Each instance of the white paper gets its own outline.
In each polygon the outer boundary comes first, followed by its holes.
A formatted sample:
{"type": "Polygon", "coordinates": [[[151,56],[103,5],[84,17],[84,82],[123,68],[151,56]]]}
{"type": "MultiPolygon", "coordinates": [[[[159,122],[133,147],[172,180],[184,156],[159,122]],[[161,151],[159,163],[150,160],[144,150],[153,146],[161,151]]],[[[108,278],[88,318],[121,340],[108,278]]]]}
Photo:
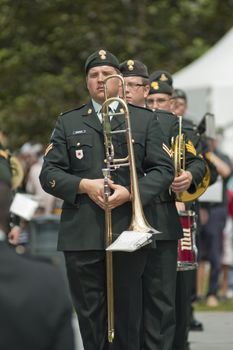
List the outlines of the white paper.
{"type": "Polygon", "coordinates": [[[207,190],[197,199],[201,202],[202,202],[221,203],[223,199],[223,181],[221,176],[219,176],[216,182],[208,187],[207,190]]]}
{"type": "Polygon", "coordinates": [[[22,218],[28,221],[30,221],[39,205],[37,201],[32,200],[29,196],[25,194],[17,193],[15,196],[10,208],[10,212],[21,217],[22,218]]]}
{"type": "Polygon", "coordinates": [[[120,234],[120,236],[105,250],[109,251],[121,251],[132,252],[138,249],[139,249],[145,245],[151,243],[151,239],[152,235],[151,233],[145,233],[133,231],[125,231],[120,234]]]}

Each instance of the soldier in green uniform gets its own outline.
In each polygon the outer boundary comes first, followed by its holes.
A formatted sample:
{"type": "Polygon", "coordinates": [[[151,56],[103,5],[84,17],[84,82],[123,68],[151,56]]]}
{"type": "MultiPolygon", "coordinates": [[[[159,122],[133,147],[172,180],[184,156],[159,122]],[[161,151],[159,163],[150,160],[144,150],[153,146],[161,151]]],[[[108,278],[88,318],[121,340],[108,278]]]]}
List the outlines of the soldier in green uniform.
{"type": "Polygon", "coordinates": [[[9,184],[10,188],[11,187],[11,183],[12,177],[10,163],[9,159],[9,155],[7,151],[3,148],[1,144],[0,145],[0,181],[4,181],[4,182],[9,184]]]}
{"type": "Polygon", "coordinates": [[[0,349],[22,349],[26,350],[30,349],[38,350],[51,348],[58,349],[74,350],[74,340],[72,324],[72,306],[62,277],[57,269],[44,262],[38,262],[25,256],[21,256],[22,251],[18,254],[9,244],[6,238],[10,229],[10,223],[9,210],[12,200],[12,182],[11,169],[9,159],[9,153],[0,146],[0,278],[1,282],[0,295],[0,328],[1,332],[0,341],[0,349]]]}
{"type": "MultiPolygon", "coordinates": [[[[168,189],[152,200],[153,206],[151,220],[152,225],[158,228],[162,233],[156,236],[157,249],[151,252],[150,256],[147,262],[146,276],[154,276],[154,281],[144,293],[144,324],[146,329],[149,330],[144,336],[144,345],[143,349],[159,349],[168,350],[172,349],[172,344],[175,331],[175,301],[176,279],[177,253],[177,240],[182,237],[183,232],[175,204],[175,194],[168,189]],[[150,321],[154,318],[154,322],[150,321]]],[[[150,90],[147,100],[151,99],[149,107],[155,110],[155,114],[158,119],[165,138],[170,140],[178,134],[178,121],[175,115],[169,112],[171,104],[172,88],[166,83],[167,78],[164,72],[160,71],[156,78],[162,75],[162,81],[151,81],[150,90]]],[[[120,68],[127,85],[134,77],[134,83],[137,88],[131,88],[130,95],[130,102],[143,107],[145,104],[144,90],[140,87],[142,80],[148,73],[143,64],[136,61],[131,69],[133,60],[129,60],[122,63],[120,68]]],[[[191,152],[187,152],[186,165],[186,170],[180,178],[175,179],[173,185],[179,189],[179,191],[189,190],[194,191],[204,175],[204,164],[202,159],[196,156],[191,152]]]]}
{"type": "MultiPolygon", "coordinates": [[[[193,293],[193,288],[196,279],[195,274],[195,270],[191,271],[180,271],[177,273],[176,296],[176,329],[173,344],[173,350],[187,350],[189,345],[187,341],[189,327],[193,327],[197,330],[202,330],[202,324],[192,317],[190,322],[191,298],[191,293],[193,293]]],[[[190,119],[184,118],[184,113],[187,108],[187,99],[185,93],[180,89],[173,89],[173,80],[171,75],[166,71],[159,70],[153,73],[153,76],[149,79],[156,79],[160,83],[167,83],[173,91],[171,100],[170,98],[168,108],[177,115],[182,116],[182,132],[184,132],[187,138],[191,140],[197,153],[204,157],[205,161],[211,169],[210,183],[215,182],[215,170],[205,157],[205,148],[195,125],[190,119]]],[[[193,202],[186,204],[186,210],[191,209],[198,213],[198,207],[193,202]]]]}
{"type": "MultiPolygon", "coordinates": [[[[136,291],[140,289],[146,262],[150,249],[139,250],[133,253],[114,253],[114,266],[115,338],[112,344],[107,345],[106,292],[105,249],[105,221],[103,192],[104,184],[102,170],[105,166],[104,160],[105,156],[104,139],[100,109],[104,99],[104,90],[103,81],[107,76],[119,73],[119,63],[115,56],[104,50],[99,50],[88,57],[85,66],[87,87],[89,91],[91,99],[86,105],[63,114],[59,117],[44,158],[44,163],[40,177],[41,184],[45,191],[64,200],[61,218],[58,243],[58,249],[65,252],[67,271],[74,305],[78,315],[81,333],[85,350],[105,350],[109,348],[119,350],[136,350],[140,349],[138,334],[140,330],[141,310],[136,291]]],[[[150,202],[154,197],[170,186],[174,176],[173,164],[168,154],[164,149],[164,143],[158,122],[151,111],[133,106],[129,106],[140,194],[145,213],[148,217],[150,210],[150,202]]],[[[109,198],[109,206],[112,211],[113,232],[119,234],[128,227],[131,220],[131,204],[129,171],[128,167],[123,167],[112,173],[112,179],[109,183],[112,193],[109,198]]],[[[128,152],[124,135],[113,134],[113,142],[116,158],[123,158],[128,152]]],[[[124,129],[124,117],[113,115],[111,122],[112,130],[124,129]]],[[[118,95],[119,83],[113,79],[109,82],[108,89],[109,97],[118,95]]],[[[110,106],[113,110],[118,111],[118,102],[114,101],[110,106]]]]}
{"type": "MultiPolygon", "coordinates": [[[[23,171],[19,162],[16,158],[12,156],[8,149],[6,149],[0,142],[0,181],[8,184],[11,190],[12,194],[14,193],[22,181],[23,171]]],[[[11,215],[11,223],[10,221],[11,230],[8,230],[8,239],[10,243],[16,245],[20,234],[20,230],[18,225],[20,220],[18,216],[11,215]]]]}
{"type": "MultiPolygon", "coordinates": [[[[2,193],[6,193],[6,191],[10,192],[9,189],[11,189],[11,185],[12,177],[10,164],[9,159],[9,155],[8,153],[3,147],[0,142],[0,189],[2,193]],[[6,190],[6,185],[8,188],[8,190],[6,190]]],[[[9,224],[8,220],[10,215],[2,212],[1,211],[0,216],[6,218],[3,220],[4,219],[1,220],[2,224],[2,226],[0,229],[1,230],[7,233],[9,232],[9,224]]]]}
{"type": "MultiPolygon", "coordinates": [[[[181,349],[189,350],[188,335],[188,331],[203,331],[203,324],[195,318],[192,302],[196,300],[196,282],[197,278],[195,269],[191,271],[178,272],[177,295],[177,323],[176,332],[174,340],[174,350],[181,349]]],[[[186,132],[192,139],[196,149],[201,152],[210,172],[210,180],[209,185],[213,184],[217,179],[217,170],[213,163],[208,158],[209,147],[207,139],[202,133],[191,119],[187,118],[187,108],[188,110],[187,96],[184,90],[175,88],[173,92],[173,99],[172,110],[179,115],[183,116],[183,123],[186,132]]],[[[196,236],[198,252],[199,253],[200,221],[200,210],[206,210],[206,206],[202,203],[196,201],[188,204],[190,208],[195,211],[197,219],[197,223],[196,236]]],[[[199,254],[198,255],[198,261],[199,259],[199,254]]]]}
{"type": "Polygon", "coordinates": [[[141,107],[146,107],[145,101],[150,89],[149,82],[149,76],[147,68],[141,61],[135,60],[128,60],[120,63],[120,70],[124,78],[125,84],[125,89],[127,102],[141,107]]]}

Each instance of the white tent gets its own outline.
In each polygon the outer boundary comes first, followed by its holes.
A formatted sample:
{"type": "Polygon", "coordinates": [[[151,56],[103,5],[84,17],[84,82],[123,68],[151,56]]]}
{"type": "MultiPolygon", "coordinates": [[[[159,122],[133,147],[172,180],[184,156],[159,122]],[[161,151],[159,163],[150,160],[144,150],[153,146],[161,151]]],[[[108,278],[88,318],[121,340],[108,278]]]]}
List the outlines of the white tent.
{"type": "Polygon", "coordinates": [[[186,67],[182,69],[174,75],[174,87],[183,89],[187,92],[189,109],[190,114],[194,116],[194,121],[199,122],[205,112],[212,112],[215,116],[216,125],[224,128],[224,139],[223,148],[229,155],[233,157],[233,27],[226,35],[205,54],[186,67]]]}

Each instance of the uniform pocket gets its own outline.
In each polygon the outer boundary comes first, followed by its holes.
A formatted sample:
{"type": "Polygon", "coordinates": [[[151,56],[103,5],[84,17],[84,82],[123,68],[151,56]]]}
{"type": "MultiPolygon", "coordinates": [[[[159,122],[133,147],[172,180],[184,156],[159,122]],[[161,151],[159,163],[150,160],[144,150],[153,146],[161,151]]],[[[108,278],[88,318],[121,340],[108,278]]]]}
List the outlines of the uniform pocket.
{"type": "MultiPolygon", "coordinates": [[[[140,160],[144,155],[145,141],[144,135],[139,133],[134,133],[132,137],[133,146],[136,160],[140,160]]],[[[115,136],[115,141],[114,145],[115,153],[118,157],[126,157],[128,153],[126,137],[125,135],[120,134],[119,136],[115,136]]]]}
{"type": "Polygon", "coordinates": [[[86,134],[82,134],[78,135],[73,135],[67,138],[67,144],[70,160],[70,162],[72,170],[80,171],[82,170],[86,170],[92,167],[93,155],[93,140],[92,135],[86,134]]]}

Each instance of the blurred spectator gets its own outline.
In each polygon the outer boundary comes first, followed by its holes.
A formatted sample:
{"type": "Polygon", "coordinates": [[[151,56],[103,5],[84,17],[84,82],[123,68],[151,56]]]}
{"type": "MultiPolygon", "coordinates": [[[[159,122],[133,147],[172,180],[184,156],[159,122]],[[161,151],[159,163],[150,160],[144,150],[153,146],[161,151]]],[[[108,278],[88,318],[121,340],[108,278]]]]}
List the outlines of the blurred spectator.
{"type": "Polygon", "coordinates": [[[177,89],[174,89],[172,99],[172,106],[171,108],[174,113],[178,116],[188,117],[187,116],[188,107],[187,100],[187,96],[184,90],[179,89],[175,88],[177,89]]]}
{"type": "Polygon", "coordinates": [[[233,233],[232,218],[228,215],[227,221],[225,227],[223,231],[223,246],[222,263],[221,282],[220,289],[220,293],[219,293],[222,299],[227,299],[228,297],[229,280],[230,276],[230,269],[233,262],[233,256],[232,237],[233,233]]]}
{"type": "Polygon", "coordinates": [[[198,272],[198,291],[199,297],[203,297],[204,276],[205,268],[205,263],[207,260],[210,264],[210,272],[208,284],[207,301],[207,306],[214,307],[218,305],[218,300],[219,278],[221,270],[221,266],[223,235],[223,230],[225,226],[227,218],[227,199],[226,184],[231,174],[231,163],[228,157],[217,149],[217,141],[212,139],[213,140],[209,140],[211,150],[208,155],[209,159],[214,165],[216,168],[218,173],[222,180],[222,189],[220,189],[222,198],[219,202],[212,202],[208,204],[209,211],[208,213],[207,222],[201,227],[200,242],[200,262],[198,272]]]}
{"type": "Polygon", "coordinates": [[[225,298],[233,298],[233,176],[231,176],[227,184],[228,204],[228,215],[227,224],[224,231],[225,234],[224,245],[223,244],[225,254],[223,254],[222,265],[223,263],[223,269],[221,289],[221,295],[225,298]]]}
{"type": "Polygon", "coordinates": [[[60,207],[60,203],[59,200],[45,192],[42,188],[39,181],[39,175],[42,167],[43,161],[43,148],[42,144],[38,143],[33,144],[28,142],[23,145],[20,150],[19,155],[20,159],[24,166],[25,174],[24,184],[23,187],[23,191],[29,194],[31,194],[31,198],[35,200],[39,203],[39,208],[36,213],[38,215],[46,215],[54,213],[56,207],[60,207]]]}
{"type": "Polygon", "coordinates": [[[17,254],[15,250],[9,246],[5,240],[5,236],[8,232],[8,224],[9,208],[11,197],[11,191],[7,182],[2,178],[0,178],[0,279],[1,283],[0,294],[0,349],[9,350],[17,349],[20,350],[74,350],[74,341],[72,325],[72,307],[65,286],[63,279],[57,268],[45,262],[39,261],[17,254]]]}
{"type": "MultiPolygon", "coordinates": [[[[33,144],[29,142],[23,144],[18,153],[18,157],[23,167],[24,171],[24,179],[23,183],[21,187],[22,192],[26,192],[26,184],[28,176],[29,171],[32,165],[38,160],[38,156],[37,154],[38,148],[32,148],[33,144]]],[[[39,153],[42,149],[42,146],[39,147],[39,153]]]]}

